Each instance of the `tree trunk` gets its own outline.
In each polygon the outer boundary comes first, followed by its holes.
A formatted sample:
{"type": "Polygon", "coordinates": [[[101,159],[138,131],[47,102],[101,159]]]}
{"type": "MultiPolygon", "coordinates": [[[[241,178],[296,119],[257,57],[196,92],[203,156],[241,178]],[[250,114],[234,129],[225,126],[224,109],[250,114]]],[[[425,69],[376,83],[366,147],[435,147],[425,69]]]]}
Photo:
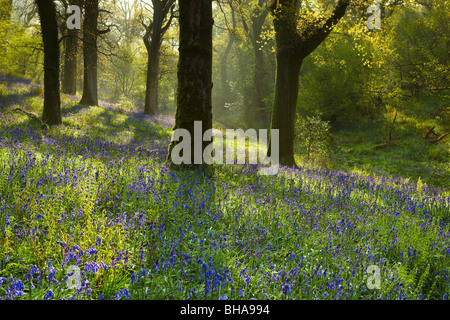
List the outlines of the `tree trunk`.
{"type": "Polygon", "coordinates": [[[76,87],[77,65],[78,43],[78,33],[79,33],[77,29],[73,29],[71,30],[67,30],[67,36],[64,40],[64,67],[62,83],[62,92],[67,94],[76,95],[76,87]]]}
{"type": "Polygon", "coordinates": [[[42,117],[42,121],[49,125],[58,125],[62,123],[60,107],[60,95],[59,72],[59,52],[58,29],[56,14],[56,9],[53,0],[39,0],[41,1],[36,1],[41,24],[42,35],[44,50],[44,104],[42,117]]]}
{"type": "Polygon", "coordinates": [[[152,115],[156,114],[158,101],[158,96],[159,74],[159,58],[160,54],[159,49],[152,53],[149,51],[148,61],[147,80],[147,84],[146,82],[147,87],[145,99],[145,105],[144,110],[145,114],[152,115]]]}
{"type": "Polygon", "coordinates": [[[228,81],[228,58],[231,51],[236,38],[235,34],[236,30],[236,24],[235,9],[231,0],[229,4],[231,12],[231,17],[232,21],[231,30],[229,30],[229,37],[227,45],[224,51],[221,56],[220,69],[220,88],[218,105],[217,112],[224,112],[226,103],[231,101],[231,89],[230,85],[228,81]]]}
{"type": "MultiPolygon", "coordinates": [[[[340,0],[331,15],[327,20],[319,20],[307,26],[304,26],[303,30],[300,34],[297,27],[297,12],[299,3],[298,0],[271,0],[270,9],[274,18],[274,26],[276,37],[277,51],[276,53],[277,65],[275,89],[275,95],[273,107],[271,129],[279,129],[279,147],[280,165],[295,166],[294,151],[295,121],[296,123],[296,107],[298,95],[298,88],[300,71],[303,60],[320,45],[331,31],[335,25],[343,16],[349,3],[349,0],[340,0]]],[[[270,157],[270,148],[267,153],[270,157]]]]}
{"type": "Polygon", "coordinates": [[[85,0],[85,13],[83,29],[83,45],[84,67],[84,71],[83,94],[80,103],[90,105],[98,105],[97,80],[97,43],[98,9],[98,0],[85,0]]]}
{"type": "Polygon", "coordinates": [[[159,74],[160,49],[162,39],[161,34],[162,24],[161,17],[158,17],[155,9],[153,25],[152,38],[148,45],[146,44],[148,55],[147,75],[145,103],[144,110],[145,114],[153,115],[157,112],[158,96],[159,74]]]}
{"type": "MultiPolygon", "coordinates": [[[[252,96],[251,100],[250,107],[247,111],[247,117],[246,121],[250,127],[255,128],[264,128],[265,117],[264,115],[266,106],[263,100],[265,93],[265,80],[264,59],[263,52],[260,48],[260,45],[256,43],[253,44],[254,60],[255,65],[254,70],[252,92],[252,96]]],[[[259,36],[260,39],[260,33],[259,36]]]]}
{"type": "Polygon", "coordinates": [[[294,141],[295,131],[296,109],[298,94],[299,76],[302,63],[301,59],[294,55],[285,54],[279,53],[277,57],[276,82],[275,89],[274,105],[272,113],[272,118],[271,129],[278,129],[280,138],[279,143],[279,150],[280,164],[288,166],[295,166],[294,153],[294,141]]]}
{"type": "MultiPolygon", "coordinates": [[[[68,18],[71,14],[67,14],[68,2],[63,1],[66,19],[62,22],[62,34],[65,34],[64,45],[64,62],[62,78],[62,92],[68,94],[75,95],[77,86],[77,72],[78,42],[78,38],[80,33],[78,29],[68,29],[66,23],[68,18]]],[[[72,3],[74,5],[82,6],[82,0],[73,0],[72,3]]]]}
{"type": "MultiPolygon", "coordinates": [[[[195,153],[194,144],[194,121],[202,121],[202,136],[205,131],[212,128],[211,92],[212,90],[212,29],[213,25],[212,12],[212,0],[179,0],[179,15],[180,37],[179,53],[178,76],[178,89],[176,119],[174,129],[185,129],[191,134],[191,164],[194,164],[194,157],[195,153]]],[[[172,151],[177,142],[172,141],[169,147],[168,161],[172,169],[176,167],[172,160],[172,151]]],[[[202,152],[207,145],[211,142],[202,142],[202,152]]],[[[189,167],[199,167],[197,164],[189,167]]]]}
{"type": "Polygon", "coordinates": [[[218,89],[217,97],[213,104],[214,104],[214,111],[219,115],[223,115],[226,110],[225,106],[227,102],[231,102],[231,89],[230,85],[228,81],[228,58],[233,47],[234,40],[234,36],[230,33],[227,45],[225,49],[220,57],[220,86],[218,89]]]}
{"type": "Polygon", "coordinates": [[[227,63],[229,54],[231,51],[234,41],[234,37],[230,32],[229,40],[227,45],[221,57],[220,80],[221,86],[220,84],[221,89],[219,97],[219,110],[223,112],[226,102],[230,101],[231,89],[228,80],[228,72],[227,74],[228,65],[227,63]]]}
{"type": "Polygon", "coordinates": [[[245,24],[245,29],[249,35],[251,47],[252,47],[254,59],[253,80],[250,104],[246,111],[246,122],[248,127],[257,129],[266,127],[266,121],[265,112],[266,106],[264,102],[264,98],[266,91],[266,73],[264,67],[264,54],[261,47],[263,40],[261,35],[263,26],[268,14],[267,8],[265,6],[266,0],[258,0],[258,6],[254,8],[251,20],[251,24],[250,28],[245,24]]]}
{"type": "Polygon", "coordinates": [[[160,55],[160,49],[164,35],[168,29],[174,16],[173,7],[175,0],[152,0],[153,6],[153,21],[148,26],[144,25],[146,28],[146,32],[143,38],[147,51],[148,55],[146,89],[146,94],[144,104],[144,113],[147,114],[152,115],[156,114],[158,102],[159,71],[160,55]],[[168,19],[167,18],[170,9],[170,15],[168,19]]]}

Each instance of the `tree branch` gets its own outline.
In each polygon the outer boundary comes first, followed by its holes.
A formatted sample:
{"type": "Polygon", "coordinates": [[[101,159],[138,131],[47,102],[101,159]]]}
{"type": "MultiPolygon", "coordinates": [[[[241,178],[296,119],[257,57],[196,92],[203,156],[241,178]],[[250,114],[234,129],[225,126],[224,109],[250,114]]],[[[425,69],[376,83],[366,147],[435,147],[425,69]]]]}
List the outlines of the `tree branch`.
{"type": "Polygon", "coordinates": [[[331,15],[321,27],[314,30],[308,34],[302,34],[307,38],[303,41],[306,45],[307,49],[304,51],[306,55],[305,57],[317,48],[324,40],[332,30],[337,23],[345,14],[347,8],[349,4],[350,0],[339,0],[339,1],[331,15]]]}

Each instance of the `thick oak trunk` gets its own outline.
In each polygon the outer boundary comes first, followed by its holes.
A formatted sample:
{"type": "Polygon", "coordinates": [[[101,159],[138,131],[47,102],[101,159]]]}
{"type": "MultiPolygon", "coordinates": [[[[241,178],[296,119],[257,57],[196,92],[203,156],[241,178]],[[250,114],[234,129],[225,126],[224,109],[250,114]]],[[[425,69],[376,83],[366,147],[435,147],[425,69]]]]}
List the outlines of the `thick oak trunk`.
{"type": "MultiPolygon", "coordinates": [[[[197,121],[202,121],[202,135],[207,130],[212,128],[211,92],[212,90],[212,29],[213,25],[212,12],[212,0],[179,0],[179,15],[180,37],[179,53],[178,76],[178,86],[176,120],[174,129],[186,129],[191,134],[191,164],[194,164],[194,122],[197,121]]],[[[172,168],[176,165],[172,161],[172,149],[178,142],[172,141],[169,147],[169,151],[168,160],[172,168]]],[[[202,149],[203,150],[211,142],[203,142],[202,149]]],[[[191,167],[199,167],[195,165],[191,167]]]]}
{"type": "Polygon", "coordinates": [[[275,89],[274,105],[272,113],[272,118],[271,129],[279,129],[279,136],[282,137],[279,141],[279,147],[280,165],[295,166],[294,151],[295,122],[296,120],[296,110],[298,94],[299,76],[302,63],[302,59],[294,55],[287,55],[279,54],[277,58],[276,84],[275,89]]]}
{"type": "Polygon", "coordinates": [[[59,63],[60,55],[59,51],[58,30],[56,15],[56,9],[53,0],[40,0],[35,2],[37,3],[40,20],[44,50],[44,104],[42,117],[42,121],[49,125],[58,125],[62,123],[60,107],[60,94],[59,71],[59,63]]]}
{"type": "MultiPolygon", "coordinates": [[[[297,13],[299,2],[298,0],[272,0],[270,7],[274,20],[274,27],[276,36],[277,51],[276,55],[277,65],[275,91],[275,95],[273,107],[271,129],[279,129],[279,147],[280,165],[295,166],[294,151],[294,145],[296,114],[296,107],[298,95],[298,89],[300,71],[303,60],[323,42],[334,26],[343,16],[350,0],[340,0],[329,18],[325,20],[318,21],[308,26],[303,26],[303,31],[299,32],[297,26],[297,13]]],[[[270,148],[267,153],[270,155],[270,148]]]]}
{"type": "Polygon", "coordinates": [[[97,46],[98,8],[98,0],[85,0],[85,15],[83,29],[83,48],[84,70],[83,95],[80,104],[94,105],[98,105],[97,80],[97,46]]]}

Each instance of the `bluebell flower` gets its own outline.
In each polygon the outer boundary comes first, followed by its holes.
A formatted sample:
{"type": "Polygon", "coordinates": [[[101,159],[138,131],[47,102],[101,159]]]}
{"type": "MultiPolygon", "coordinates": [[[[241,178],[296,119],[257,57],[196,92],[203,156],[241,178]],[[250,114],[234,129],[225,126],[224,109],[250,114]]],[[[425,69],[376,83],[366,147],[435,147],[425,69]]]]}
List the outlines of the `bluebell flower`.
{"type": "Polygon", "coordinates": [[[12,283],[11,287],[13,290],[18,292],[24,290],[24,286],[21,280],[16,280],[12,283]]]}
{"type": "Polygon", "coordinates": [[[247,271],[247,266],[246,266],[241,270],[239,275],[241,279],[243,278],[243,274],[247,271]]]}
{"type": "Polygon", "coordinates": [[[102,239],[97,235],[96,241],[95,244],[97,246],[101,246],[102,239]]]}
{"type": "Polygon", "coordinates": [[[88,252],[90,256],[93,256],[97,254],[98,252],[99,251],[95,249],[93,245],[90,249],[87,249],[87,253],[88,252]]]}
{"type": "Polygon", "coordinates": [[[119,292],[115,294],[116,300],[119,300],[120,298],[125,296],[127,301],[130,297],[130,295],[127,289],[122,289],[124,290],[120,290],[119,292]]]}
{"type": "Polygon", "coordinates": [[[57,270],[51,266],[51,262],[50,265],[50,270],[48,276],[48,281],[52,284],[56,282],[58,281],[54,278],[57,272],[57,270]]]}
{"type": "Polygon", "coordinates": [[[100,260],[99,265],[102,269],[107,270],[109,269],[108,265],[101,261],[100,260]]]}
{"type": "Polygon", "coordinates": [[[86,272],[98,273],[96,272],[98,272],[100,268],[97,263],[96,263],[93,261],[87,261],[85,264],[85,268],[86,272]]]}
{"type": "Polygon", "coordinates": [[[43,295],[45,296],[43,296],[45,300],[49,300],[49,299],[54,297],[54,294],[52,290],[51,289],[45,294],[43,295]]]}
{"type": "Polygon", "coordinates": [[[62,247],[60,248],[67,249],[67,247],[66,243],[60,241],[56,241],[56,243],[57,243],[62,247]]]}
{"type": "Polygon", "coordinates": [[[249,275],[248,274],[247,272],[244,282],[248,285],[249,285],[251,279],[249,275]]]}
{"type": "Polygon", "coordinates": [[[39,272],[39,270],[36,265],[33,265],[30,269],[30,274],[38,274],[39,272]]]}
{"type": "Polygon", "coordinates": [[[289,285],[290,284],[285,284],[282,286],[282,290],[281,290],[284,295],[291,295],[291,289],[289,285]]]}

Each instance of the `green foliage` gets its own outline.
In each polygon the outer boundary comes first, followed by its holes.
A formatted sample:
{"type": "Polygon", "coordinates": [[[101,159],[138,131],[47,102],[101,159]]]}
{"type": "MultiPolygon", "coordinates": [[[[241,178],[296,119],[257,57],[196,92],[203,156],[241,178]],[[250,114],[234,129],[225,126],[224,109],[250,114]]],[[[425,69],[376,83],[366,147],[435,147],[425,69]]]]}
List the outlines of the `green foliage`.
{"type": "Polygon", "coordinates": [[[302,71],[299,95],[298,108],[301,113],[312,114],[321,113],[324,118],[333,122],[354,122],[359,118],[373,114],[376,106],[376,96],[372,95],[373,86],[367,85],[371,78],[371,69],[366,63],[366,59],[363,54],[365,44],[341,35],[332,35],[305,61],[302,71]]]}
{"type": "Polygon", "coordinates": [[[425,6],[420,6],[420,9],[410,7],[406,7],[395,15],[393,21],[395,25],[392,31],[392,46],[396,53],[393,65],[399,78],[398,84],[401,88],[406,90],[413,96],[417,95],[422,90],[448,88],[449,80],[449,67],[448,62],[449,54],[447,45],[449,38],[448,27],[449,29],[450,12],[448,2],[436,1],[431,1],[425,6]]]}
{"type": "Polygon", "coordinates": [[[297,118],[296,133],[296,137],[298,138],[300,147],[306,155],[306,161],[315,163],[316,164],[324,163],[330,149],[330,136],[329,132],[331,127],[328,121],[321,120],[320,117],[315,116],[299,117],[297,118]]]}
{"type": "Polygon", "coordinates": [[[42,51],[41,38],[39,34],[40,30],[34,26],[30,26],[20,20],[15,10],[8,6],[11,1],[5,0],[0,0],[0,70],[5,73],[9,72],[17,75],[31,77],[38,81],[42,78],[42,64],[40,62],[43,56],[42,51]],[[8,15],[10,19],[5,19],[8,15]]]}
{"type": "Polygon", "coordinates": [[[371,31],[366,28],[366,19],[358,10],[350,10],[336,29],[304,62],[302,71],[298,105],[299,111],[306,114],[321,113],[325,120],[331,120],[334,127],[350,125],[366,119],[374,119],[380,117],[386,109],[403,107],[407,108],[411,102],[410,98],[420,95],[424,97],[428,94],[435,94],[448,89],[449,80],[448,53],[446,46],[448,39],[448,25],[449,17],[448,2],[430,1],[425,4],[414,5],[410,4],[386,9],[381,30],[371,31]]]}

